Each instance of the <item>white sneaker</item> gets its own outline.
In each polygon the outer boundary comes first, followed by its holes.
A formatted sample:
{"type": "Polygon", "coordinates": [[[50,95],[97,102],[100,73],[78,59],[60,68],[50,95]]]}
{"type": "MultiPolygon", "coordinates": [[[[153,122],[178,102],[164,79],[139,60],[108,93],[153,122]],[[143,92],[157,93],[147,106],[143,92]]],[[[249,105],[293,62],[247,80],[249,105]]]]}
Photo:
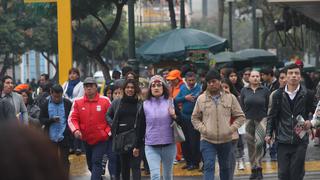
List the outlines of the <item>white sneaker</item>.
{"type": "Polygon", "coordinates": [[[242,160],[240,160],[238,164],[238,170],[244,170],[245,168],[244,161],[242,160]]]}

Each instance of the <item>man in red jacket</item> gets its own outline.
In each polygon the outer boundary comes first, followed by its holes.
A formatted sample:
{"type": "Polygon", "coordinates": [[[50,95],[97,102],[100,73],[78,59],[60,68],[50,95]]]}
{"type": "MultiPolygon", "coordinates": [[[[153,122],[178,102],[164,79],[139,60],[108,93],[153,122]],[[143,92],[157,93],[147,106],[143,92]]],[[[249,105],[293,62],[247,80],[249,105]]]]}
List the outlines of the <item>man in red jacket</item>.
{"type": "Polygon", "coordinates": [[[84,87],[85,95],[80,98],[75,100],[72,107],[68,120],[68,124],[75,138],[79,138],[85,142],[86,153],[87,163],[88,167],[91,172],[91,180],[100,180],[103,173],[102,160],[103,156],[106,152],[107,147],[106,142],[111,134],[111,129],[105,118],[107,111],[110,106],[110,100],[106,97],[99,95],[97,89],[97,84],[94,78],[89,77],[84,80],[84,87]]]}

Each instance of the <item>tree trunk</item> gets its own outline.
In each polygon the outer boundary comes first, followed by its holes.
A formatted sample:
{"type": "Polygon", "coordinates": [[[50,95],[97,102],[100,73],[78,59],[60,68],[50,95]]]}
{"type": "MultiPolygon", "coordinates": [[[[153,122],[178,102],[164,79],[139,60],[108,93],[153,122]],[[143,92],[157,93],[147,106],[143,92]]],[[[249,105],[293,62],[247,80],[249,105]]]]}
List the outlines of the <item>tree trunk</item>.
{"type": "Polygon", "coordinates": [[[225,10],[224,5],[224,0],[218,0],[218,35],[222,37],[223,37],[223,29],[224,13],[225,10]]]}
{"type": "Polygon", "coordinates": [[[107,83],[108,80],[111,80],[110,72],[109,74],[110,69],[107,63],[103,61],[103,57],[102,59],[101,55],[98,54],[94,56],[95,59],[101,67],[102,69],[103,74],[107,83]]]}
{"type": "Polygon", "coordinates": [[[2,68],[0,72],[0,77],[2,77],[6,74],[7,70],[8,68],[9,70],[10,64],[10,60],[8,51],[7,53],[6,51],[5,55],[2,68]]]}
{"type": "Polygon", "coordinates": [[[175,29],[177,28],[176,17],[175,13],[174,4],[173,0],[167,0],[168,2],[169,11],[170,15],[171,27],[171,29],[175,29]]]}

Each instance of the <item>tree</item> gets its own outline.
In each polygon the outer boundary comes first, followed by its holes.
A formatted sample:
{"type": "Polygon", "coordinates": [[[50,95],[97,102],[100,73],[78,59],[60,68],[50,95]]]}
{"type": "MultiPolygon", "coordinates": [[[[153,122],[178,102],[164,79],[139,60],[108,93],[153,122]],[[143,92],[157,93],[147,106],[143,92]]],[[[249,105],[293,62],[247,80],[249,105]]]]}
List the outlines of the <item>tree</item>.
{"type": "Polygon", "coordinates": [[[23,2],[19,1],[14,2],[6,0],[2,0],[0,4],[0,57],[0,61],[3,65],[0,72],[0,76],[3,76],[12,64],[13,59],[14,55],[21,54],[25,52],[25,40],[26,30],[32,23],[29,17],[26,16],[23,12],[24,7],[23,2]]]}
{"type": "Polygon", "coordinates": [[[224,0],[218,0],[218,35],[222,37],[223,37],[223,29],[225,9],[224,4],[224,0]]]}
{"type": "Polygon", "coordinates": [[[73,12],[72,16],[76,24],[73,28],[74,36],[74,41],[76,45],[80,47],[87,52],[89,57],[93,58],[101,67],[104,75],[106,79],[110,79],[109,69],[109,65],[107,61],[106,62],[102,56],[102,53],[105,48],[115,33],[119,25],[121,20],[123,7],[124,5],[124,1],[114,0],[97,0],[93,1],[81,0],[73,0],[72,3],[73,12]],[[97,28],[96,34],[100,30],[99,38],[95,39],[91,41],[82,37],[79,33],[81,26],[82,21],[88,17],[94,19],[96,22],[96,30],[97,28]],[[115,8],[115,18],[111,21],[106,22],[100,17],[106,13],[113,14],[115,8]],[[104,31],[100,31],[101,28],[104,31]],[[95,44],[91,43],[95,41],[95,44]]]}
{"type": "Polygon", "coordinates": [[[170,15],[171,29],[175,29],[177,28],[176,17],[174,5],[174,0],[167,0],[168,4],[169,12],[170,15]]]}

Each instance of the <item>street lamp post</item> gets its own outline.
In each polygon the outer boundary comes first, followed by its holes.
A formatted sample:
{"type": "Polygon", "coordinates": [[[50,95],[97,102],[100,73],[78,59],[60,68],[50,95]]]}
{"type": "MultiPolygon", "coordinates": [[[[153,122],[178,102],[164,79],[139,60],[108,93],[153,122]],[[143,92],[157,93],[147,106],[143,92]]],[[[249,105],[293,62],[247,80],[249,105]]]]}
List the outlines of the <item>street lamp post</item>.
{"type": "Polygon", "coordinates": [[[135,1],[133,0],[128,0],[128,36],[129,42],[128,47],[129,45],[128,59],[128,63],[133,69],[137,74],[139,74],[139,70],[138,63],[136,59],[135,48],[135,30],[134,13],[134,5],[135,1]]]}
{"type": "Polygon", "coordinates": [[[263,16],[263,11],[260,9],[256,9],[256,34],[257,32],[256,38],[257,44],[257,48],[260,48],[260,35],[259,30],[260,20],[263,16]]]}
{"type": "Polygon", "coordinates": [[[257,25],[256,10],[257,7],[256,0],[251,0],[252,12],[252,32],[253,38],[252,36],[253,40],[252,38],[253,44],[253,48],[258,48],[258,40],[257,42],[258,38],[257,25]]]}
{"type": "Polygon", "coordinates": [[[231,52],[233,48],[233,4],[234,0],[227,0],[229,7],[229,46],[231,52]]]}

